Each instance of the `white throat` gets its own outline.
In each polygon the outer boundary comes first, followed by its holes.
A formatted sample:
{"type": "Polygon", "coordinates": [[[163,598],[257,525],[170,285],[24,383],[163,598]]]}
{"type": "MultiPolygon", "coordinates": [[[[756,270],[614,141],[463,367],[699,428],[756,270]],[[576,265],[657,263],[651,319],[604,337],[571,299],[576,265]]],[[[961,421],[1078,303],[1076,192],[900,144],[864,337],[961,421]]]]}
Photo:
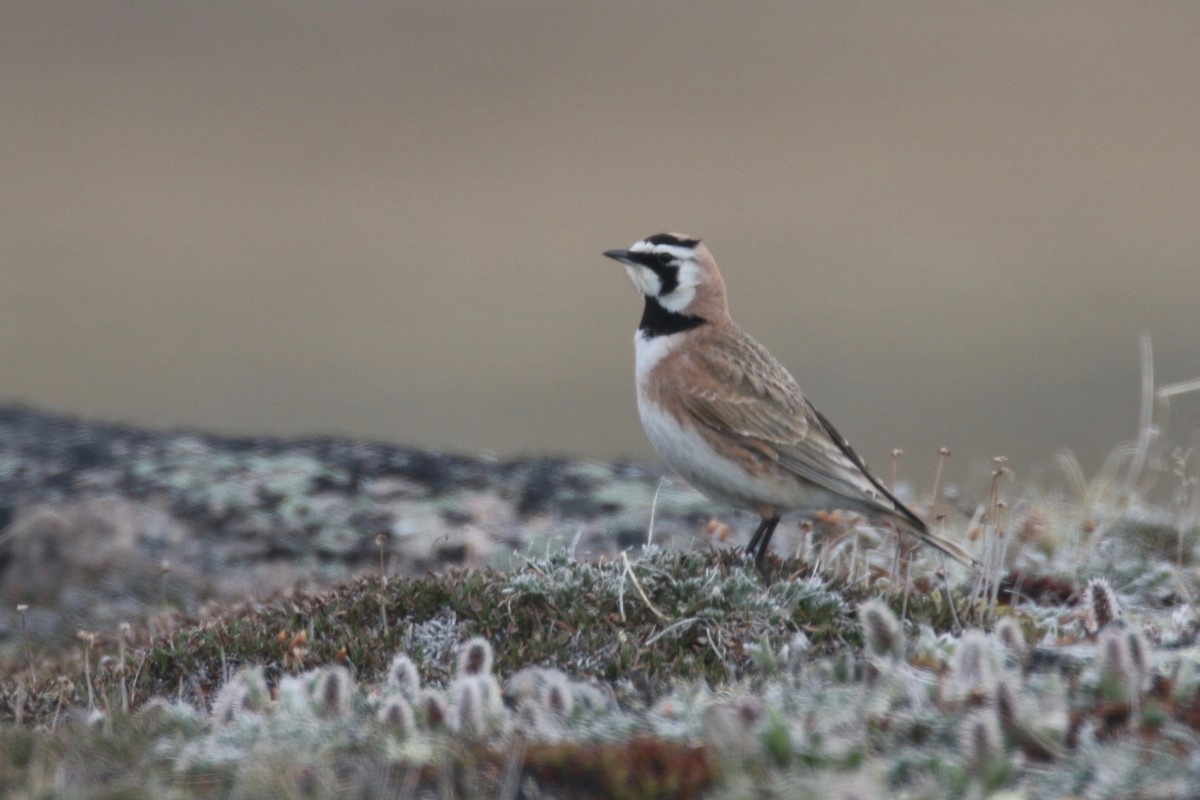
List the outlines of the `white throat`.
{"type": "Polygon", "coordinates": [[[635,366],[636,384],[640,392],[655,366],[676,346],[679,334],[674,334],[648,337],[640,330],[635,333],[635,366]]]}
{"type": "Polygon", "coordinates": [[[625,271],[638,292],[644,296],[657,297],[662,290],[661,280],[655,272],[643,266],[626,264],[625,271]]]}

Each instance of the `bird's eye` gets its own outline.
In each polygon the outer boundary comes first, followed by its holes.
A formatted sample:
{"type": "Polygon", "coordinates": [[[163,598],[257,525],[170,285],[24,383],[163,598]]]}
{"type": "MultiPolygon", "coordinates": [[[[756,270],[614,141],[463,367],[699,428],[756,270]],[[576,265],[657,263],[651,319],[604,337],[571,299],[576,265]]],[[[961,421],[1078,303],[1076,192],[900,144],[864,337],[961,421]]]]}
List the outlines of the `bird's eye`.
{"type": "Polygon", "coordinates": [[[670,253],[666,252],[661,252],[657,254],[657,261],[662,265],[668,265],[673,262],[674,258],[670,253]]]}

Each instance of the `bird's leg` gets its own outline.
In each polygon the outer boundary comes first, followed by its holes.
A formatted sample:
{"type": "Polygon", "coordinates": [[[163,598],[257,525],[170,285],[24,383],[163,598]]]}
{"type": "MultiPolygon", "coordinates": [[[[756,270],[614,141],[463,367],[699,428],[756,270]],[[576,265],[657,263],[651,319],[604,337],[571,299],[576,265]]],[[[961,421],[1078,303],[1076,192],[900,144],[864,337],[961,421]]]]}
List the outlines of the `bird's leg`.
{"type": "Polygon", "coordinates": [[[760,573],[765,571],[766,556],[773,533],[780,520],[779,515],[763,519],[755,533],[748,548],[748,553],[753,553],[757,544],[757,552],[755,556],[755,564],[760,573]]]}
{"type": "Polygon", "coordinates": [[[763,517],[761,520],[744,552],[744,557],[749,557],[754,555],[757,546],[766,530],[769,521],[767,517],[763,517]]]}

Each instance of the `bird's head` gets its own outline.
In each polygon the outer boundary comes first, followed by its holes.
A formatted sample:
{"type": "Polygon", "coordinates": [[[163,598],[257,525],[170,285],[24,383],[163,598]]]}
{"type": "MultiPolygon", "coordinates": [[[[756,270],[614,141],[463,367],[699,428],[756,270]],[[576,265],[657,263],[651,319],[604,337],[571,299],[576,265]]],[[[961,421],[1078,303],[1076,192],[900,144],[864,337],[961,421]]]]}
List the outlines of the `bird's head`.
{"type": "Polygon", "coordinates": [[[634,244],[630,248],[604,251],[604,255],[622,263],[636,289],[647,298],[655,302],[668,312],[701,316],[725,313],[725,295],[724,284],[711,253],[700,240],[682,234],[664,233],[648,237],[634,244]]]}

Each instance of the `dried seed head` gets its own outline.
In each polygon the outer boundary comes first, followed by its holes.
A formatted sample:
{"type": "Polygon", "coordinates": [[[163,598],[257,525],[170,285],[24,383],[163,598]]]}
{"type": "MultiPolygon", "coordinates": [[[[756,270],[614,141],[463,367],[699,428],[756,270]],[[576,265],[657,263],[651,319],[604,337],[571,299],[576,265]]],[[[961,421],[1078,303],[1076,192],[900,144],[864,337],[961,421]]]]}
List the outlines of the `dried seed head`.
{"type": "Polygon", "coordinates": [[[328,717],[343,718],[350,715],[353,681],[347,669],[339,666],[325,668],[319,672],[313,691],[313,696],[319,710],[328,717]]]}
{"type": "Polygon", "coordinates": [[[900,658],[904,650],[904,637],[899,621],[889,607],[880,600],[872,599],[859,605],[858,613],[868,651],[877,658],[900,658]]]}
{"type": "Polygon", "coordinates": [[[1024,636],[1019,624],[1011,617],[1004,617],[998,623],[995,630],[996,636],[1007,652],[1011,661],[1017,664],[1024,664],[1027,652],[1027,648],[1024,636]]]}
{"type": "Polygon", "coordinates": [[[1001,679],[996,682],[993,692],[993,704],[996,720],[1001,730],[1010,736],[1015,734],[1019,729],[1020,722],[1016,694],[1007,680],[1001,679]]]}
{"type": "Polygon", "coordinates": [[[488,673],[475,678],[479,688],[484,716],[490,727],[498,727],[505,717],[505,708],[501,689],[497,680],[494,675],[488,673]]]}
{"type": "Polygon", "coordinates": [[[1127,698],[1133,685],[1133,671],[1127,637],[1124,631],[1108,630],[1101,635],[1099,646],[1101,692],[1107,699],[1122,700],[1127,698]]]}
{"type": "Polygon", "coordinates": [[[1093,578],[1089,582],[1084,594],[1084,602],[1091,610],[1097,626],[1101,628],[1120,616],[1120,605],[1109,583],[1103,578],[1093,578]]]}
{"type": "Polygon", "coordinates": [[[478,680],[472,676],[464,676],[455,680],[452,690],[454,701],[454,723],[459,733],[474,738],[483,736],[486,732],[483,703],[478,680]]]}
{"type": "Polygon", "coordinates": [[[390,695],[381,705],[377,713],[377,720],[402,738],[409,736],[415,729],[415,722],[413,710],[407,698],[401,695],[390,695]]]}
{"type": "Polygon", "coordinates": [[[512,675],[506,683],[503,693],[503,699],[508,706],[519,709],[524,702],[539,702],[541,690],[545,682],[545,675],[550,670],[539,667],[528,667],[520,670],[512,675]]]}
{"type": "Polygon", "coordinates": [[[242,707],[247,710],[256,712],[264,710],[271,701],[270,692],[263,669],[258,666],[242,669],[236,677],[245,686],[245,691],[242,701],[242,707]]]}
{"type": "Polygon", "coordinates": [[[213,702],[212,717],[216,725],[228,725],[245,715],[263,711],[270,702],[270,694],[262,668],[257,666],[242,669],[228,680],[218,692],[213,702]]]}
{"type": "Polygon", "coordinates": [[[244,708],[243,703],[247,689],[240,681],[230,680],[219,690],[214,700],[212,708],[212,719],[215,725],[220,726],[230,725],[239,717],[244,708]]]}
{"type": "Polygon", "coordinates": [[[967,629],[959,640],[954,656],[953,669],[956,680],[964,691],[968,691],[987,682],[991,678],[992,670],[987,658],[987,639],[980,629],[967,629]]]}
{"type": "Polygon", "coordinates": [[[459,675],[481,675],[492,672],[493,650],[491,644],[485,639],[481,637],[472,637],[464,646],[460,654],[458,669],[459,675]]]}
{"type": "Polygon", "coordinates": [[[1102,635],[1100,642],[1102,668],[1109,671],[1122,672],[1128,672],[1130,668],[1128,645],[1126,638],[1117,631],[1111,631],[1102,635]]]}
{"type": "Polygon", "coordinates": [[[446,701],[442,693],[432,688],[427,688],[421,691],[419,698],[419,704],[428,727],[435,730],[446,726],[448,714],[446,701]]]}
{"type": "Polygon", "coordinates": [[[574,706],[574,700],[569,683],[565,675],[559,671],[555,670],[546,673],[540,696],[542,706],[558,717],[565,717],[570,714],[574,706]]]}
{"type": "Polygon", "coordinates": [[[389,665],[387,676],[387,684],[401,693],[410,703],[416,701],[420,693],[420,677],[418,669],[407,654],[401,652],[396,654],[389,665]]]}
{"type": "Polygon", "coordinates": [[[517,728],[520,732],[530,733],[537,729],[541,723],[542,712],[540,704],[527,700],[525,700],[519,704],[516,712],[517,728]]]}
{"type": "Polygon", "coordinates": [[[960,731],[960,744],[966,763],[976,769],[991,762],[1000,752],[1000,739],[995,717],[982,712],[977,712],[966,716],[960,731]]]}
{"type": "Polygon", "coordinates": [[[1141,627],[1128,630],[1126,634],[1127,646],[1131,664],[1141,678],[1148,676],[1150,669],[1150,647],[1141,627]]]}

